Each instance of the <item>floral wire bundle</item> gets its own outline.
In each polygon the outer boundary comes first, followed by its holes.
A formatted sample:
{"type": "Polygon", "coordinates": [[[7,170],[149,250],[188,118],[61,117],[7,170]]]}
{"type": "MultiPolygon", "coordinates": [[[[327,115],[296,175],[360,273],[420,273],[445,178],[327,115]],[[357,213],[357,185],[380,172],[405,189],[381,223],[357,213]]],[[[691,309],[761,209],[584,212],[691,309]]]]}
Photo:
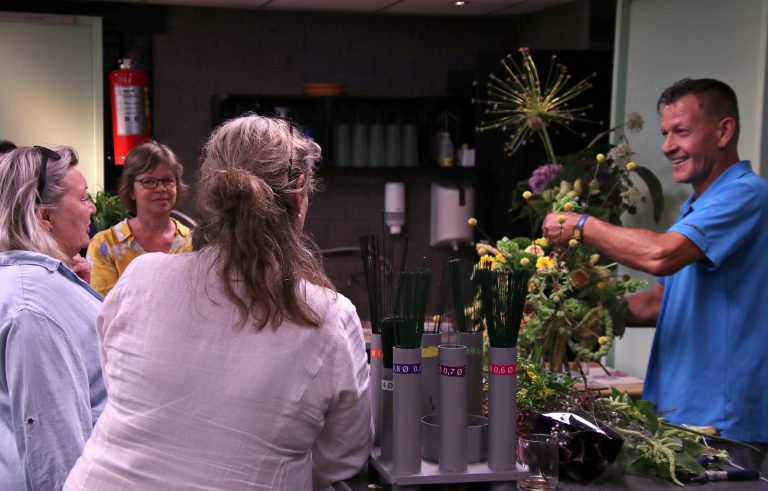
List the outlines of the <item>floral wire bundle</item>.
{"type": "Polygon", "coordinates": [[[363,270],[366,283],[369,303],[372,333],[376,334],[381,333],[382,283],[382,265],[379,244],[376,235],[363,235],[359,236],[363,266],[363,270]]]}
{"type": "Polygon", "coordinates": [[[546,80],[542,84],[538,70],[527,48],[519,48],[522,59],[522,67],[515,62],[511,53],[500,61],[509,77],[500,78],[491,73],[487,88],[488,99],[477,101],[488,106],[484,112],[492,118],[487,121],[481,121],[478,130],[483,131],[500,128],[504,131],[511,131],[510,138],[504,148],[510,156],[522,145],[528,143],[535,132],[539,134],[550,162],[556,162],[553,146],[548,133],[548,127],[553,126],[563,128],[572,133],[577,133],[568,126],[574,121],[591,122],[584,118],[584,111],[591,108],[590,105],[572,108],[568,105],[577,97],[592,86],[590,81],[596,74],[591,75],[570,86],[571,77],[563,65],[555,62],[556,56],[552,57],[546,80]]]}
{"type": "Polygon", "coordinates": [[[382,241],[375,235],[360,235],[361,254],[369,301],[372,332],[378,335],[381,331],[381,325],[384,318],[393,315],[395,307],[399,276],[398,273],[404,271],[408,245],[408,238],[403,239],[399,252],[400,268],[396,270],[394,266],[396,258],[396,249],[394,237],[387,243],[385,233],[382,241]]]}
{"type": "Polygon", "coordinates": [[[461,259],[450,259],[445,263],[448,274],[448,278],[451,284],[451,295],[453,299],[453,304],[454,320],[456,332],[477,332],[473,323],[468,323],[466,313],[464,310],[466,304],[464,300],[464,285],[462,279],[463,275],[461,259]]]}
{"type": "Polygon", "coordinates": [[[445,312],[445,307],[450,287],[450,284],[447,279],[447,272],[448,266],[446,261],[443,268],[441,281],[439,287],[437,310],[433,318],[429,328],[424,331],[431,334],[440,333],[442,328],[442,322],[445,312]]]}
{"type": "Polygon", "coordinates": [[[397,250],[395,236],[390,235],[391,239],[389,244],[388,257],[383,264],[385,281],[384,284],[384,295],[382,316],[392,316],[396,315],[397,301],[397,294],[401,277],[401,273],[405,271],[405,267],[408,247],[408,236],[404,237],[400,242],[399,251],[397,250]],[[399,269],[394,269],[397,258],[399,261],[399,269]]]}
{"type": "Polygon", "coordinates": [[[426,312],[426,307],[431,287],[431,270],[422,267],[413,272],[401,272],[396,305],[397,318],[399,322],[396,332],[395,345],[404,348],[418,348],[421,344],[421,336],[424,331],[424,324],[426,312]]]}
{"type": "Polygon", "coordinates": [[[530,274],[524,270],[513,270],[509,272],[492,271],[488,266],[477,271],[479,279],[482,305],[490,344],[491,347],[506,348],[516,347],[521,322],[526,299],[530,274]]]}

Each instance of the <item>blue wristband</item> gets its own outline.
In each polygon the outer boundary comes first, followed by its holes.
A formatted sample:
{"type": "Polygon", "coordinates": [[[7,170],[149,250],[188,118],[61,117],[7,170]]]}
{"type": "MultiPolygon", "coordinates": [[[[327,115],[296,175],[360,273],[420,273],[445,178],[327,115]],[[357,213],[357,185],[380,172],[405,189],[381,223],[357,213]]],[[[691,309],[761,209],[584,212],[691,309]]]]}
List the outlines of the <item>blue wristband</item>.
{"type": "Polygon", "coordinates": [[[579,241],[583,239],[584,235],[583,228],[586,221],[590,216],[589,214],[583,214],[579,219],[575,225],[572,234],[572,238],[579,241]]]}

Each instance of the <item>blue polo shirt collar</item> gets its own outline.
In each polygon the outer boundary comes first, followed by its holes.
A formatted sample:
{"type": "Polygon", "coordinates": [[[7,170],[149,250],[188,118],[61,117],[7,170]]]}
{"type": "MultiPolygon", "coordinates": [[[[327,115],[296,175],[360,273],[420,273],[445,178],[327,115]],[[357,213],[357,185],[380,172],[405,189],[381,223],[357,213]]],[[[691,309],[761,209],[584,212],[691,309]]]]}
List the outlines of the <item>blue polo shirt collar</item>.
{"type": "Polygon", "coordinates": [[[727,183],[738,178],[747,173],[752,172],[750,160],[741,160],[731,165],[713,182],[701,196],[697,197],[695,193],[691,194],[684,204],[680,208],[681,215],[685,216],[695,209],[695,204],[700,202],[710,196],[718,195],[718,189],[727,183]]]}

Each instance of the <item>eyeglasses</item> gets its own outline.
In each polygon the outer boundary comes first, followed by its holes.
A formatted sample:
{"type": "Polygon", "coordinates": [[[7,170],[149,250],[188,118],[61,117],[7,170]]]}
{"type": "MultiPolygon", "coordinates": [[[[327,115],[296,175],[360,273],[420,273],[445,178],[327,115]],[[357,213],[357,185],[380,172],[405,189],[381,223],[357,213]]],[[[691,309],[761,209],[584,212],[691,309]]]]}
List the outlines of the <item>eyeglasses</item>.
{"type": "Polygon", "coordinates": [[[60,154],[45,147],[35,145],[34,148],[40,150],[42,158],[37,178],[37,189],[36,204],[42,204],[42,200],[43,192],[45,188],[46,180],[47,165],[49,158],[55,160],[61,159],[60,154]]]}
{"type": "Polygon", "coordinates": [[[145,179],[136,179],[133,181],[138,183],[145,189],[149,190],[154,189],[160,184],[163,188],[170,188],[175,187],[176,183],[176,178],[164,178],[160,179],[152,178],[147,178],[145,179]]]}

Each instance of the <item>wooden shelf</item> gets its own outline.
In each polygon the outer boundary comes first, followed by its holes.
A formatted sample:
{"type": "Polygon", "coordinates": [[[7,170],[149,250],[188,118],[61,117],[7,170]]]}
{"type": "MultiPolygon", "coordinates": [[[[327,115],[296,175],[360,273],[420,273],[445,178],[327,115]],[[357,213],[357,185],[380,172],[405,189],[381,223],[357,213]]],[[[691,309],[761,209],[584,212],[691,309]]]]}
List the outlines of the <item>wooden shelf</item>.
{"type": "Polygon", "coordinates": [[[447,180],[454,181],[474,181],[476,176],[476,169],[472,167],[377,167],[337,167],[320,165],[317,176],[332,179],[338,178],[351,179],[424,179],[435,181],[447,180]]]}
{"type": "Polygon", "coordinates": [[[322,174],[326,174],[325,168],[333,169],[339,150],[335,147],[335,131],[341,126],[401,125],[415,128],[416,147],[413,154],[413,161],[420,163],[419,167],[395,168],[343,167],[328,172],[327,176],[364,177],[387,177],[394,172],[414,177],[445,174],[450,178],[474,176],[474,171],[469,168],[445,169],[430,165],[432,139],[437,132],[449,130],[454,145],[468,144],[471,148],[474,143],[474,118],[473,107],[469,99],[453,97],[355,97],[349,96],[325,97],[231,94],[220,94],[212,96],[213,127],[223,121],[250,112],[273,117],[278,110],[285,112],[307,135],[311,135],[322,148],[324,162],[322,174]],[[443,113],[449,113],[454,116],[444,129],[439,121],[443,113]]]}

